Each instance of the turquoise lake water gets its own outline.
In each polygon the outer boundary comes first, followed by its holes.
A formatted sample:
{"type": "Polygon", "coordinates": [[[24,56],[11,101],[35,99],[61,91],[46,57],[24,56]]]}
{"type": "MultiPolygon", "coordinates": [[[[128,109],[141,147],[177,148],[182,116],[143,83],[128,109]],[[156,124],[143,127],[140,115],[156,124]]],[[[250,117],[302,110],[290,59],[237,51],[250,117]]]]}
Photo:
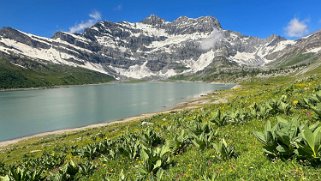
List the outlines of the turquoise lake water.
{"type": "Polygon", "coordinates": [[[144,82],[140,83],[115,83],[96,85],[77,86],[49,89],[45,89],[21,91],[0,92],[0,141],[8,140],[12,139],[44,132],[62,129],[82,127],[88,125],[106,122],[110,122],[121,119],[141,114],[165,110],[198,95],[215,90],[225,89],[229,89],[235,85],[231,84],[211,84],[195,82],[144,82]]]}

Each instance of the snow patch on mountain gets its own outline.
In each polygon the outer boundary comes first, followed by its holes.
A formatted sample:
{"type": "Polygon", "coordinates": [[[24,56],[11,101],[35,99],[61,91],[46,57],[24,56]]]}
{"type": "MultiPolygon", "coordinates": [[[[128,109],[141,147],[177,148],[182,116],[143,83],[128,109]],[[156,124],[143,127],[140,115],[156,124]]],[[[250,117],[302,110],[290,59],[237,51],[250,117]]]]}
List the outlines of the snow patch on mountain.
{"type": "MultiPolygon", "coordinates": [[[[81,60],[69,54],[61,52],[54,48],[45,49],[41,49],[33,48],[29,46],[19,42],[9,39],[1,39],[1,42],[5,44],[5,45],[10,48],[3,47],[5,46],[0,46],[0,50],[9,54],[12,53],[25,56],[27,57],[31,57],[34,59],[44,60],[55,64],[61,64],[76,67],[80,67],[91,70],[99,72],[105,74],[109,74],[102,66],[101,64],[94,63],[90,62],[86,62],[83,64],[79,64],[74,62],[84,62],[84,60],[81,60]],[[69,60],[74,60],[72,61],[67,61],[69,60]]],[[[21,65],[16,64],[16,65],[21,67],[21,65]]]]}
{"type": "Polygon", "coordinates": [[[243,64],[249,61],[250,60],[254,60],[255,58],[255,53],[241,52],[238,51],[236,55],[233,57],[235,62],[242,64],[243,64]]]}
{"type": "Polygon", "coordinates": [[[321,51],[321,47],[316,47],[318,48],[313,48],[306,51],[306,53],[319,53],[321,51]]]}
{"type": "Polygon", "coordinates": [[[273,49],[273,52],[281,51],[285,49],[287,47],[295,44],[296,42],[297,41],[289,40],[286,40],[279,42],[277,46],[273,49]]]}
{"type": "Polygon", "coordinates": [[[167,37],[168,35],[164,29],[156,28],[151,25],[146,24],[142,23],[130,23],[131,27],[136,27],[134,28],[142,30],[144,35],[150,36],[154,36],[158,37],[163,36],[167,37]]]}
{"type": "Polygon", "coordinates": [[[49,61],[58,64],[65,64],[71,66],[75,66],[75,64],[65,60],[66,59],[72,59],[77,60],[77,58],[71,55],[64,53],[60,52],[53,48],[46,49],[42,49],[34,48],[22,43],[9,39],[2,39],[1,43],[3,43],[8,47],[12,47],[9,49],[4,47],[1,49],[8,53],[9,53],[13,52],[19,55],[23,55],[29,57],[31,57],[35,59],[39,59],[49,61]]]}
{"type": "Polygon", "coordinates": [[[185,66],[191,69],[185,71],[184,73],[190,72],[194,73],[202,70],[208,66],[213,60],[215,56],[215,52],[212,50],[209,51],[205,53],[200,55],[200,56],[196,61],[192,60],[190,60],[184,61],[185,66]]]}
{"type": "Polygon", "coordinates": [[[128,69],[120,68],[109,66],[109,68],[113,69],[117,74],[123,77],[130,77],[136,79],[141,79],[149,77],[156,77],[167,78],[178,74],[172,69],[170,69],[164,72],[165,71],[156,72],[158,73],[153,72],[146,66],[147,62],[143,63],[145,64],[139,65],[134,65],[129,67],[128,69]]]}

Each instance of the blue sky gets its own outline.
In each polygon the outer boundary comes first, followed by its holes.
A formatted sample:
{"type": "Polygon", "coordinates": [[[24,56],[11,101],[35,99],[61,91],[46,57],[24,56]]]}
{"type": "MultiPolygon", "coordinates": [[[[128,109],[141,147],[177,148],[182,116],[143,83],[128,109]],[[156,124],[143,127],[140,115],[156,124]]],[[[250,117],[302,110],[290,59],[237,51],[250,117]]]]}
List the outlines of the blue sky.
{"type": "Polygon", "coordinates": [[[242,34],[263,37],[267,37],[272,34],[277,34],[288,38],[295,39],[304,35],[321,29],[321,0],[315,0],[231,0],[128,0],[2,0],[0,8],[0,27],[9,26],[26,32],[48,37],[52,36],[55,31],[81,31],[82,28],[100,20],[115,21],[139,21],[151,14],[155,14],[169,21],[173,20],[180,16],[196,17],[210,15],[216,17],[221,23],[224,29],[241,32],[242,34]]]}

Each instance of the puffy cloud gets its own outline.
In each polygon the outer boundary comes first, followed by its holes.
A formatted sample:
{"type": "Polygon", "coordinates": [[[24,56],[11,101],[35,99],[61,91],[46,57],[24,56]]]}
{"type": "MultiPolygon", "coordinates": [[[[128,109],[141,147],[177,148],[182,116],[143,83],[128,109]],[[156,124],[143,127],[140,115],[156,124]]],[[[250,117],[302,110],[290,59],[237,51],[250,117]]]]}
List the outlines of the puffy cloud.
{"type": "Polygon", "coordinates": [[[219,30],[215,28],[214,28],[210,35],[206,38],[204,39],[200,42],[200,46],[202,50],[208,50],[213,48],[224,39],[224,33],[219,30]]]}
{"type": "Polygon", "coordinates": [[[102,18],[101,13],[97,11],[95,11],[89,14],[89,19],[73,26],[69,28],[69,33],[75,33],[82,32],[83,30],[92,26],[98,21],[100,21],[102,18]]]}
{"type": "Polygon", "coordinates": [[[301,37],[308,33],[308,26],[307,24],[308,20],[300,20],[296,18],[294,18],[291,20],[290,21],[285,29],[285,32],[288,37],[294,37],[296,38],[301,37]]]}

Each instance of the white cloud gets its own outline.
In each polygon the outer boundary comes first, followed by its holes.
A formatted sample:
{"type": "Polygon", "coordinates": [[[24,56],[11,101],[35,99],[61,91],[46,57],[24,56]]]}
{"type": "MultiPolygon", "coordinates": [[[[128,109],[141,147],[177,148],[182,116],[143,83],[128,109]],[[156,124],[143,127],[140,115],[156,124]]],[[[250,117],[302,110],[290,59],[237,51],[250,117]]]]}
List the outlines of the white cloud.
{"type": "Polygon", "coordinates": [[[214,28],[210,35],[208,37],[204,39],[200,42],[200,46],[202,50],[208,50],[213,48],[220,42],[224,39],[224,35],[223,32],[219,31],[218,29],[214,28]]]}
{"type": "Polygon", "coordinates": [[[95,11],[89,14],[90,19],[89,19],[73,26],[69,28],[69,33],[75,33],[82,32],[83,30],[92,26],[98,21],[100,21],[102,18],[101,13],[97,11],[95,11]]]}
{"type": "Polygon", "coordinates": [[[100,20],[101,18],[101,13],[97,11],[95,11],[91,13],[90,12],[89,17],[90,17],[95,20],[100,20]]]}
{"type": "Polygon", "coordinates": [[[307,26],[308,20],[300,20],[296,18],[294,18],[291,20],[290,21],[285,29],[285,32],[288,37],[297,37],[295,38],[301,37],[308,33],[308,24],[307,26]]]}

